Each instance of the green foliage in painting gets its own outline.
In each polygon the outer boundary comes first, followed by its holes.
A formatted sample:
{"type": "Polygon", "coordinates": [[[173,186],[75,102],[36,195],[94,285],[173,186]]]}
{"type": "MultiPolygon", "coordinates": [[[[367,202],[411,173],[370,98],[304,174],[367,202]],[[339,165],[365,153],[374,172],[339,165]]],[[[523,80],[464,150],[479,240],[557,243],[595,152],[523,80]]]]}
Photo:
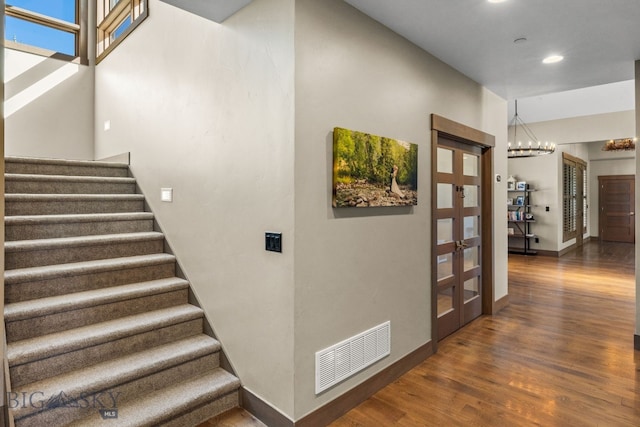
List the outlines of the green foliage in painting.
{"type": "Polygon", "coordinates": [[[334,128],[334,183],[350,184],[356,181],[364,181],[370,184],[389,185],[394,164],[398,166],[398,172],[396,178],[399,185],[410,186],[413,190],[417,190],[417,145],[398,141],[393,139],[340,128],[334,128]]]}
{"type": "Polygon", "coordinates": [[[333,173],[333,207],[359,207],[408,206],[417,204],[418,167],[418,146],[389,138],[335,127],[333,135],[334,139],[333,152],[334,156],[333,173]]]}

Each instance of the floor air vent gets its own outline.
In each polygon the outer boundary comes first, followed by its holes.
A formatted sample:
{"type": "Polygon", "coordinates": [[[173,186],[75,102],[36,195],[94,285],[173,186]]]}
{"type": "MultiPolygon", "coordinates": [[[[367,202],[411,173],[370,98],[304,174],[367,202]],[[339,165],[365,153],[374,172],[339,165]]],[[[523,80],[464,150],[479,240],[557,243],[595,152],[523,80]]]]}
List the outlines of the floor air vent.
{"type": "Polygon", "coordinates": [[[316,353],[316,395],[390,354],[390,320],[384,323],[316,353]]]}

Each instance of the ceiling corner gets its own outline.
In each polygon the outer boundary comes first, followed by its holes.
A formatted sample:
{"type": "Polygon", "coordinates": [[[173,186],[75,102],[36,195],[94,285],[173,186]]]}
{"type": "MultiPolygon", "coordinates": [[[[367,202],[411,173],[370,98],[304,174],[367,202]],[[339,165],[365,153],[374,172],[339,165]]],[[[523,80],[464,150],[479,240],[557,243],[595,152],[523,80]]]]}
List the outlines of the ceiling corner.
{"type": "Polygon", "coordinates": [[[253,1],[251,0],[160,0],[166,3],[215,22],[221,23],[253,1]]]}

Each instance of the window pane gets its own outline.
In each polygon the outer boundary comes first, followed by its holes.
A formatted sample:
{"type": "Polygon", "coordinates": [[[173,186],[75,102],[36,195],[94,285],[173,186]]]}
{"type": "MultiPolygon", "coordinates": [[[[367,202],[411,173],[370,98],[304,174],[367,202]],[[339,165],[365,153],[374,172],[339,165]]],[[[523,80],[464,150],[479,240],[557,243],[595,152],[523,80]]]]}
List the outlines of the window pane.
{"type": "Polygon", "coordinates": [[[437,281],[442,279],[453,275],[453,254],[447,254],[443,255],[439,255],[437,258],[437,281]]]}
{"type": "Polygon", "coordinates": [[[5,39],[19,43],[29,45],[70,55],[75,57],[75,35],[70,33],[37,24],[13,17],[6,16],[5,39]]]}
{"type": "Polygon", "coordinates": [[[478,171],[479,157],[471,154],[463,153],[463,174],[466,176],[478,176],[478,171]]]}
{"type": "Polygon", "coordinates": [[[128,15],[119,26],[115,29],[111,35],[111,41],[112,41],[118,38],[132,23],[130,17],[130,15],[128,15]]]}
{"type": "Polygon", "coordinates": [[[453,173],[453,152],[454,151],[442,148],[437,148],[437,171],[443,173],[453,173]]]}
{"type": "Polygon", "coordinates": [[[453,196],[454,186],[451,184],[443,184],[439,183],[437,186],[437,209],[449,208],[453,208],[453,196]]]}
{"type": "Polygon", "coordinates": [[[467,239],[479,236],[479,217],[477,216],[464,217],[464,231],[463,235],[464,239],[467,239]]]}
{"type": "Polygon", "coordinates": [[[473,247],[464,250],[464,272],[468,271],[479,265],[478,256],[479,252],[478,247],[473,247]]]}
{"type": "Polygon", "coordinates": [[[63,20],[72,23],[76,23],[76,0],[11,0],[6,3],[11,5],[47,16],[63,20]]]}
{"type": "Polygon", "coordinates": [[[478,186],[468,185],[464,185],[464,199],[463,207],[478,207],[478,186]]]}
{"type": "Polygon", "coordinates": [[[441,219],[437,220],[437,243],[441,244],[453,241],[453,221],[452,217],[447,219],[441,219]]]}
{"type": "Polygon", "coordinates": [[[464,302],[466,303],[479,295],[479,277],[475,277],[464,282],[464,302]]]}
{"type": "Polygon", "coordinates": [[[437,303],[438,317],[439,317],[453,310],[453,288],[452,287],[446,289],[438,291],[437,299],[437,303]]]}

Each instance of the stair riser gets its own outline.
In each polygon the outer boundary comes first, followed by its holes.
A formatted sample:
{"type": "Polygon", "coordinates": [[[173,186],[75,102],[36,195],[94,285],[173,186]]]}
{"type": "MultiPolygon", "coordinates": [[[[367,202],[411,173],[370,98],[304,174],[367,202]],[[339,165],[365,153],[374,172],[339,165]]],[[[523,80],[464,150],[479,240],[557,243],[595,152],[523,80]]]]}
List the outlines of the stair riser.
{"type": "Polygon", "coordinates": [[[150,296],[130,299],[112,303],[66,311],[62,313],[48,314],[28,319],[6,322],[7,341],[11,342],[26,339],[75,328],[145,312],[151,307],[158,309],[188,303],[188,289],[173,291],[150,296]]]}
{"type": "Polygon", "coordinates": [[[5,173],[28,174],[51,175],[84,176],[122,177],[129,177],[128,167],[114,167],[84,166],[52,165],[5,161],[5,173]]]}
{"type": "Polygon", "coordinates": [[[170,421],[157,425],[160,427],[173,427],[196,426],[227,411],[239,406],[239,392],[236,391],[221,397],[209,403],[187,413],[174,418],[170,421]]]}
{"type": "Polygon", "coordinates": [[[103,183],[67,182],[63,181],[53,182],[30,181],[20,180],[15,181],[11,180],[6,180],[5,185],[5,193],[9,194],[13,193],[36,194],[134,194],[136,190],[135,183],[103,183]]]}
{"type": "Polygon", "coordinates": [[[136,352],[146,350],[152,347],[173,342],[179,339],[201,334],[203,330],[203,319],[199,318],[193,320],[171,325],[143,333],[111,341],[62,354],[51,354],[48,358],[10,367],[11,383],[15,390],[26,384],[68,372],[136,352]]]}
{"type": "MultiPolygon", "coordinates": [[[[107,408],[114,406],[114,400],[111,396],[116,397],[115,408],[135,399],[150,394],[157,390],[184,380],[200,372],[208,371],[219,365],[219,357],[218,352],[207,356],[198,358],[129,382],[125,384],[115,385],[104,391],[99,400],[107,408]]],[[[63,407],[40,412],[24,418],[20,418],[20,411],[16,411],[16,427],[37,427],[44,426],[53,427],[62,426],[95,413],[99,408],[95,408],[93,404],[94,400],[90,397],[86,399],[89,403],[86,408],[75,408],[63,407]]],[[[118,414],[118,419],[121,423],[126,424],[126,414],[118,414]]]]}
{"type": "Polygon", "coordinates": [[[86,246],[27,251],[12,252],[5,250],[5,270],[58,264],[62,264],[103,259],[159,253],[163,251],[164,245],[162,239],[152,240],[138,241],[86,246]]]}
{"type": "Polygon", "coordinates": [[[153,231],[153,220],[147,220],[115,221],[91,222],[65,223],[29,225],[5,225],[5,241],[57,238],[107,234],[115,234],[153,231]]]}
{"type": "Polygon", "coordinates": [[[97,201],[84,201],[80,200],[70,201],[15,201],[7,200],[5,204],[5,215],[9,216],[16,215],[45,215],[68,214],[116,213],[127,212],[142,212],[144,209],[144,204],[142,200],[119,200],[97,201]]]}
{"type": "Polygon", "coordinates": [[[70,293],[100,289],[110,287],[171,277],[175,276],[175,262],[164,263],[125,269],[108,271],[63,277],[59,277],[47,280],[37,280],[20,283],[6,283],[5,288],[5,297],[7,303],[17,302],[46,297],[62,295],[70,293]]]}

